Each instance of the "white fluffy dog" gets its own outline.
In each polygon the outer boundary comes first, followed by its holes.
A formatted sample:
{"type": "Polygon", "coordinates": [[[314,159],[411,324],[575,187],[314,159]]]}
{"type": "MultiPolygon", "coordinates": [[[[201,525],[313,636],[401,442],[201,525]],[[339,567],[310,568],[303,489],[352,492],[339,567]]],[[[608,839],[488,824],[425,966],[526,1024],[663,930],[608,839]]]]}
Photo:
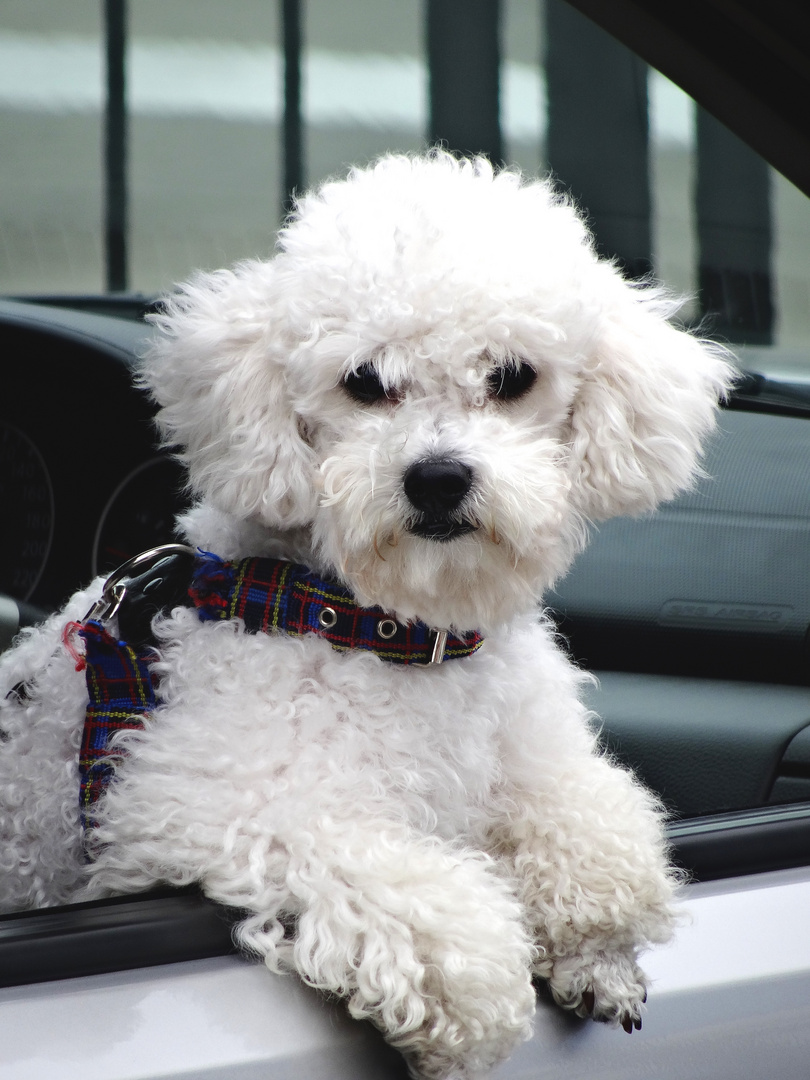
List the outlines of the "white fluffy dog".
{"type": "Polygon", "coordinates": [[[299,563],[348,589],[361,607],[377,606],[379,638],[423,630],[441,652],[442,631],[485,638],[473,655],[394,663],[367,646],[340,648],[316,633],[248,633],[240,619],[203,620],[187,605],[155,620],[159,704],[140,730],[118,736],[116,776],[98,805],[87,862],[79,819],[77,765],[86,697],[85,679],[59,641],[66,620],[80,618],[100,589],[98,582],[3,658],[0,682],[0,867],[4,908],[44,905],[197,881],[214,900],[249,912],[240,938],[275,970],[295,969],[308,984],[345,997],[352,1016],[370,1018],[424,1078],[469,1077],[483,1074],[530,1034],[538,975],[563,1007],[630,1029],[638,1025],[646,987],[637,954],[671,934],[674,875],[668,868],[659,806],[636,781],[601,754],[577,691],[584,677],[564,656],[537,608],[542,592],[568,568],[590,521],[649,509],[688,486],[731,372],[719,352],[669,324],[673,306],[652,288],[627,283],[612,264],[598,259],[582,220],[548,185],[437,152],[423,158],[389,157],[301,199],[274,259],[194,277],[155,320],[163,333],[141,368],[167,442],[179,447],[198,503],[180,522],[188,542],[229,561],[262,556],[299,563]]]}

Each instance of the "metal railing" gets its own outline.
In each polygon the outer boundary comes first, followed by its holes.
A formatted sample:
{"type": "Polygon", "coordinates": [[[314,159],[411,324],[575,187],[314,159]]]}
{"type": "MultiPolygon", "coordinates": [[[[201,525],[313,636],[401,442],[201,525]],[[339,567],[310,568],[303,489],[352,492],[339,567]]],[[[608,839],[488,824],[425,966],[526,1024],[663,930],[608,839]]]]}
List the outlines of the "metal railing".
{"type": "MultiPolygon", "coordinates": [[[[653,266],[646,65],[630,51],[563,0],[546,0],[544,64],[549,104],[546,157],[562,185],[570,190],[587,212],[603,254],[616,258],[630,277],[642,277],[653,266]]],[[[710,315],[710,328],[734,342],[770,343],[775,309],[771,294],[772,234],[768,169],[764,162],[717,122],[699,113],[697,128],[697,180],[694,192],[701,316],[710,315]]],[[[429,109],[426,144],[441,143],[461,153],[484,153],[497,163],[504,157],[500,118],[501,0],[424,0],[425,51],[429,77],[429,109]]],[[[104,190],[105,283],[109,293],[128,289],[128,211],[127,0],[103,0],[106,66],[104,190]]],[[[302,106],[303,0],[279,0],[283,56],[283,112],[281,128],[282,190],[279,196],[285,213],[291,209],[293,195],[307,184],[302,106]]]]}

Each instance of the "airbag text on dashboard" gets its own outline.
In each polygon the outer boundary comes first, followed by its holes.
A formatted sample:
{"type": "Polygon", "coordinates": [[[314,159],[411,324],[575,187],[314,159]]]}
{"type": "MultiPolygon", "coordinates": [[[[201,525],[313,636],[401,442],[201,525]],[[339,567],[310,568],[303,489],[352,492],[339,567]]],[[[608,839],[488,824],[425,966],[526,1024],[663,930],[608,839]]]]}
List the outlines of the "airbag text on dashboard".
{"type": "Polygon", "coordinates": [[[672,599],[668,601],[660,608],[657,618],[658,625],[689,627],[694,626],[726,628],[764,632],[778,632],[787,626],[794,609],[786,605],[759,605],[672,599]]]}

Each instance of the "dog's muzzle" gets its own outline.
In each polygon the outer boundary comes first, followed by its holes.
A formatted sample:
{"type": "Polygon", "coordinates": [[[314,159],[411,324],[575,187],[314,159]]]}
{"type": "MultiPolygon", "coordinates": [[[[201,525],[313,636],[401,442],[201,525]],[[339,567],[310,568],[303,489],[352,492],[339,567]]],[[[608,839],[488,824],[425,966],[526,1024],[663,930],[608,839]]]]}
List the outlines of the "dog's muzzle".
{"type": "Polygon", "coordinates": [[[409,467],[403,476],[403,487],[408,500],[418,513],[409,524],[409,531],[420,537],[445,543],[474,530],[478,527],[460,513],[460,509],[473,484],[473,473],[470,467],[458,460],[445,458],[428,458],[416,462],[409,467]]]}

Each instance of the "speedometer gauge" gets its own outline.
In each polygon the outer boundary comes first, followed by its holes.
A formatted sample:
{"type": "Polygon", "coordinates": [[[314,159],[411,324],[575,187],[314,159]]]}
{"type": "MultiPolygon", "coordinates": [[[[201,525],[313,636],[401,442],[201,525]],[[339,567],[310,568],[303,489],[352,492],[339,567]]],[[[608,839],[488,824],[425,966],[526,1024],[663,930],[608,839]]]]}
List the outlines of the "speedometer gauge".
{"type": "Polygon", "coordinates": [[[2,517],[0,528],[0,592],[19,600],[27,600],[34,590],[42,574],[52,543],[54,520],[53,490],[47,468],[36,446],[22,431],[6,423],[0,423],[0,513],[2,517]]]}
{"type": "Polygon", "coordinates": [[[156,457],[135,468],[117,487],[103,511],[95,536],[93,552],[93,568],[95,573],[107,573],[134,556],[147,549],[174,540],[174,519],[183,505],[182,491],[185,483],[185,473],[181,466],[171,458],[156,457]]]}

